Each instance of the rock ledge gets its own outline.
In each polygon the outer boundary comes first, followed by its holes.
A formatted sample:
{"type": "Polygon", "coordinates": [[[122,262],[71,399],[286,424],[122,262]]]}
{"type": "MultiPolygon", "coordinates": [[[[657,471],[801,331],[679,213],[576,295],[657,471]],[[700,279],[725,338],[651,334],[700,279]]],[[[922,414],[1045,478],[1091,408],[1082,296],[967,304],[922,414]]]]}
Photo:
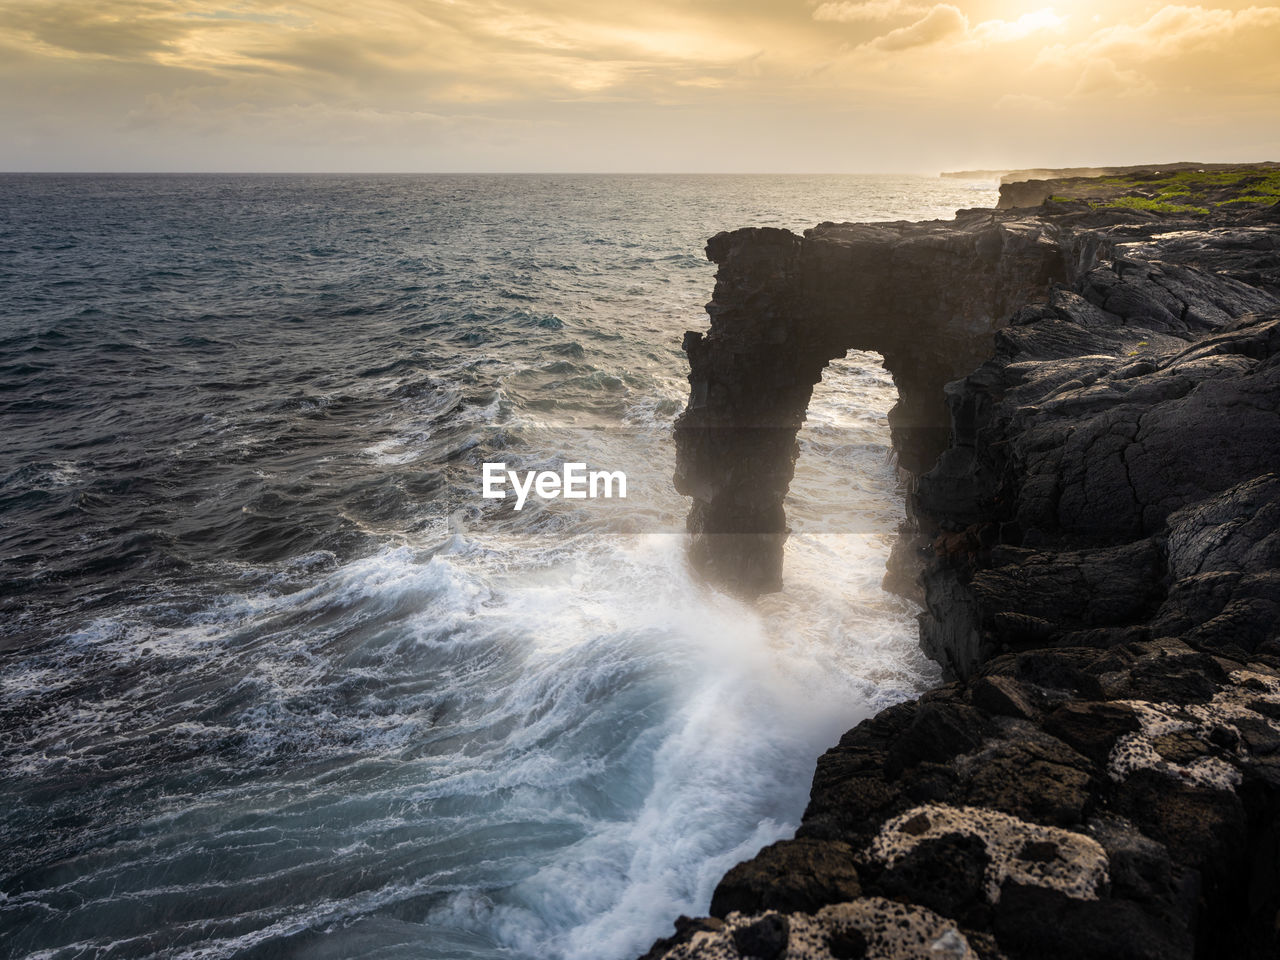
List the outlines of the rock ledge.
{"type": "Polygon", "coordinates": [[[678,487],[694,497],[692,556],[706,574],[747,595],[778,588],[786,529],[782,506],[808,397],[826,362],[852,346],[880,351],[902,397],[891,424],[902,464],[912,474],[909,521],[889,581],[922,599],[921,645],[944,666],[951,682],[857,725],[818,761],[808,808],[795,838],[773,844],[723,878],[706,919],[683,919],[647,958],[742,958],[1273,958],[1280,954],[1280,208],[1221,208],[1209,217],[1056,202],[1032,211],[963,211],[949,224],[821,225],[800,238],[784,231],[739,231],[712,239],[707,254],[720,265],[709,333],[687,336],[692,401],[677,425],[678,487]]]}

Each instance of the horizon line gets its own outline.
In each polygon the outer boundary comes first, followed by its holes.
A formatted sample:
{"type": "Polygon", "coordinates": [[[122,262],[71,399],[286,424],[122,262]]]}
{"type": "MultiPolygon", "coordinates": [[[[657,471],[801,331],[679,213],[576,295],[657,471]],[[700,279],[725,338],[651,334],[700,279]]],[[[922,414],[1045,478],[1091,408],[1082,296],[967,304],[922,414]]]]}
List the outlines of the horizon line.
{"type": "MultiPolygon", "coordinates": [[[[692,171],[667,170],[663,171],[591,170],[475,170],[236,170],[28,170],[0,170],[0,176],[64,176],[75,175],[98,176],[130,176],[135,175],[158,176],[208,175],[247,176],[293,175],[336,176],[649,176],[908,176],[935,177],[950,171],[927,172],[913,171],[692,171]]],[[[987,171],[1004,168],[982,168],[987,171]]],[[[1006,169],[1034,169],[1020,167],[1006,169]]]]}
{"type": "Polygon", "coordinates": [[[1279,161],[1269,160],[1232,161],[1228,160],[1153,160],[1139,163],[1026,164],[998,166],[956,167],[928,172],[913,170],[829,171],[770,171],[748,170],[698,171],[665,170],[659,171],[622,170],[315,170],[298,169],[230,170],[143,169],[109,170],[68,169],[60,170],[0,169],[0,176],[530,176],[773,176],[777,177],[796,176],[913,176],[933,178],[964,173],[999,174],[1021,171],[1062,170],[1097,168],[1135,168],[1181,164],[1204,166],[1221,165],[1276,165],[1279,161]]]}

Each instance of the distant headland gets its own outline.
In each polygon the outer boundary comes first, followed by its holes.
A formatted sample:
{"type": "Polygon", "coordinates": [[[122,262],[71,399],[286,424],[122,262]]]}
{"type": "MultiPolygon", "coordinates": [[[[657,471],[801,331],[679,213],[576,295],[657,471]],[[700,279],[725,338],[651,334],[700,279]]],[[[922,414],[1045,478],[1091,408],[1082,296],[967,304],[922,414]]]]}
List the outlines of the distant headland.
{"type": "Polygon", "coordinates": [[[997,180],[1001,183],[1069,178],[1085,178],[1127,175],[1139,173],[1168,173],[1187,170],[1208,171],[1223,171],[1280,167],[1280,163],[1272,161],[1248,163],[1208,163],[1185,161],[1171,163],[1084,167],[967,170],[942,172],[940,178],[997,180]]]}

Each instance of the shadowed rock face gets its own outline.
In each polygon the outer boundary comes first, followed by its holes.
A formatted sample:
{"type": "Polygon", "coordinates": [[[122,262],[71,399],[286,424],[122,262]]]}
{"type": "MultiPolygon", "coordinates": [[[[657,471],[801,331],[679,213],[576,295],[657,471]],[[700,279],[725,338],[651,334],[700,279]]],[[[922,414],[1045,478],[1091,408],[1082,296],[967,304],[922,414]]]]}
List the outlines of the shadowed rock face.
{"type": "MultiPolygon", "coordinates": [[[[878,351],[897,386],[900,400],[888,416],[899,465],[914,478],[930,471],[956,431],[973,430],[978,408],[949,401],[944,386],[971,372],[994,353],[997,331],[1049,316],[1065,322],[1036,328],[1034,348],[1017,328],[1001,341],[1006,354],[1021,343],[1037,357],[1118,352],[1121,357],[1168,355],[1238,316],[1266,310],[1280,290],[1275,208],[1192,219],[1137,210],[1079,208],[1028,212],[962,211],[950,222],[820,225],[799,237],[785,230],[754,228],[716,235],[707,245],[707,256],[719,265],[707,333],[685,333],[691,389],[688,405],[676,422],[676,489],[694,499],[687,520],[693,566],[714,582],[746,597],[780,589],[787,526],[783,503],[799,449],[795,438],[825,364],[851,349],[878,351]],[[1049,302],[1048,312],[1017,312],[1029,304],[1049,302]],[[1146,273],[1143,264],[1158,260],[1162,266],[1146,273]]],[[[895,589],[911,594],[910,541],[903,540],[890,567],[895,589]]],[[[956,485],[974,445],[964,439],[948,455],[956,485]]]]}
{"type": "MultiPolygon", "coordinates": [[[[1276,958],[1280,951],[1280,476],[1280,206],[1259,212],[1191,221],[1133,211],[1038,213],[1035,247],[1052,247],[1061,273],[993,319],[981,362],[942,387],[951,428],[941,457],[916,434],[894,432],[919,479],[907,505],[919,550],[922,647],[943,665],[952,681],[859,724],[818,760],[808,807],[794,839],[779,841],[725,875],[711,902],[712,918],[678,921],[676,935],[653,945],[650,960],[707,960],[943,957],[1018,960],[1276,958]]],[[[906,338],[855,309],[850,291],[878,290],[885,305],[892,291],[847,276],[805,277],[805,260],[827,232],[885,231],[887,248],[858,263],[887,262],[943,225],[824,228],[780,244],[787,265],[734,259],[734,242],[750,248],[752,234],[728,234],[710,335],[693,342],[694,392],[730,426],[735,410],[774,411],[769,390],[741,390],[743,405],[714,400],[709,387],[732,372],[733,354],[716,330],[782,331],[773,353],[789,354],[788,344],[847,344],[882,350],[910,409],[928,409],[927,382],[889,359],[906,338]],[[750,318],[753,304],[771,304],[778,327],[750,318]],[[732,301],[742,320],[714,313],[732,301]],[[836,291],[823,311],[820,290],[836,291]]],[[[791,445],[700,445],[697,433],[681,437],[681,467],[712,504],[735,484],[750,490],[751,453],[769,456],[775,493],[788,479],[807,381],[782,396],[793,420],[772,425],[791,445]]],[[[797,383],[826,361],[816,345],[797,369],[786,355],[753,354],[761,385],[797,383]]],[[[958,315],[908,291],[923,313],[898,317],[915,335],[924,347],[958,315]]],[[[956,221],[959,249],[974,252],[984,231],[972,216],[956,221]]],[[[918,288],[937,292],[941,283],[924,275],[954,261],[921,256],[918,288]]],[[[1004,245],[995,270],[1026,262],[1004,245]]],[[[681,422],[704,422],[694,406],[681,422]]]]}
{"type": "Polygon", "coordinates": [[[970,370],[991,353],[992,335],[1012,308],[1073,271],[1069,245],[1063,246],[1054,224],[970,210],[953,223],[858,225],[823,224],[800,237],[779,229],[749,229],[717,235],[707,246],[707,256],[719,265],[708,333],[686,333],[684,345],[691,367],[689,404],[675,425],[678,491],[695,498],[688,518],[693,564],[711,579],[745,596],[780,589],[786,524],[783,502],[798,453],[796,438],[815,385],[827,363],[852,348],[880,352],[901,396],[889,419],[900,466],[916,474],[931,465],[946,444],[949,426],[942,385],[970,370]]]}
{"type": "MultiPolygon", "coordinates": [[[[1220,596],[1165,635],[1159,626],[1197,575],[1179,555],[1183,543],[1236,530],[1247,518],[1246,500],[1266,516],[1274,484],[1257,485],[1280,461],[1280,302],[1254,287],[1184,267],[1119,259],[1082,277],[1076,293],[1055,290],[1047,305],[1024,308],[998,339],[994,358],[948,390],[955,417],[954,443],[919,483],[911,509],[933,545],[923,576],[926,612],[921,619],[921,647],[955,676],[969,676],[999,652],[1044,645],[1105,643],[1183,633],[1194,621],[1216,618],[1238,588],[1239,567],[1214,579],[1220,596]],[[1228,514],[1233,518],[1212,525],[1205,517],[1228,514]]],[[[1260,600],[1238,610],[1230,632],[1219,640],[1236,656],[1273,630],[1280,608],[1260,600]]],[[[1258,538],[1241,547],[1261,573],[1276,566],[1280,556],[1253,524],[1244,526],[1258,538]]]]}

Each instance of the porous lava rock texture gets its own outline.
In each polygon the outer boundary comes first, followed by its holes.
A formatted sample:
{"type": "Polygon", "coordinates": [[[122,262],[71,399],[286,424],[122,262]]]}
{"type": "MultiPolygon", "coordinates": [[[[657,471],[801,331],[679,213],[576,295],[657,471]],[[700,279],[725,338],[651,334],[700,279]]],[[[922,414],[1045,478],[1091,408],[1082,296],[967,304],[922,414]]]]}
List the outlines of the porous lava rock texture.
{"type": "MultiPolygon", "coordinates": [[[[825,360],[852,346],[881,351],[911,416],[895,423],[895,442],[909,471],[909,528],[894,562],[922,599],[921,642],[949,682],[857,725],[819,760],[800,829],[729,872],[714,893],[708,918],[684,919],[646,955],[656,958],[1121,958],[1274,958],[1280,955],[1280,229],[1274,208],[1191,217],[1058,206],[1014,213],[964,212],[951,224],[823,226],[800,238],[779,231],[721,234],[708,250],[721,265],[709,334],[690,337],[692,401],[677,430],[682,488],[696,498],[690,529],[702,536],[759,505],[780,510],[805,402],[825,360]],[[769,441],[732,437],[737,425],[771,429],[769,441]],[[945,411],[946,437],[931,432],[934,401],[945,411]]],[[[782,572],[757,556],[752,562],[705,560],[707,574],[765,587],[782,572]]],[[[752,534],[786,536],[758,520],[752,534]]]]}

